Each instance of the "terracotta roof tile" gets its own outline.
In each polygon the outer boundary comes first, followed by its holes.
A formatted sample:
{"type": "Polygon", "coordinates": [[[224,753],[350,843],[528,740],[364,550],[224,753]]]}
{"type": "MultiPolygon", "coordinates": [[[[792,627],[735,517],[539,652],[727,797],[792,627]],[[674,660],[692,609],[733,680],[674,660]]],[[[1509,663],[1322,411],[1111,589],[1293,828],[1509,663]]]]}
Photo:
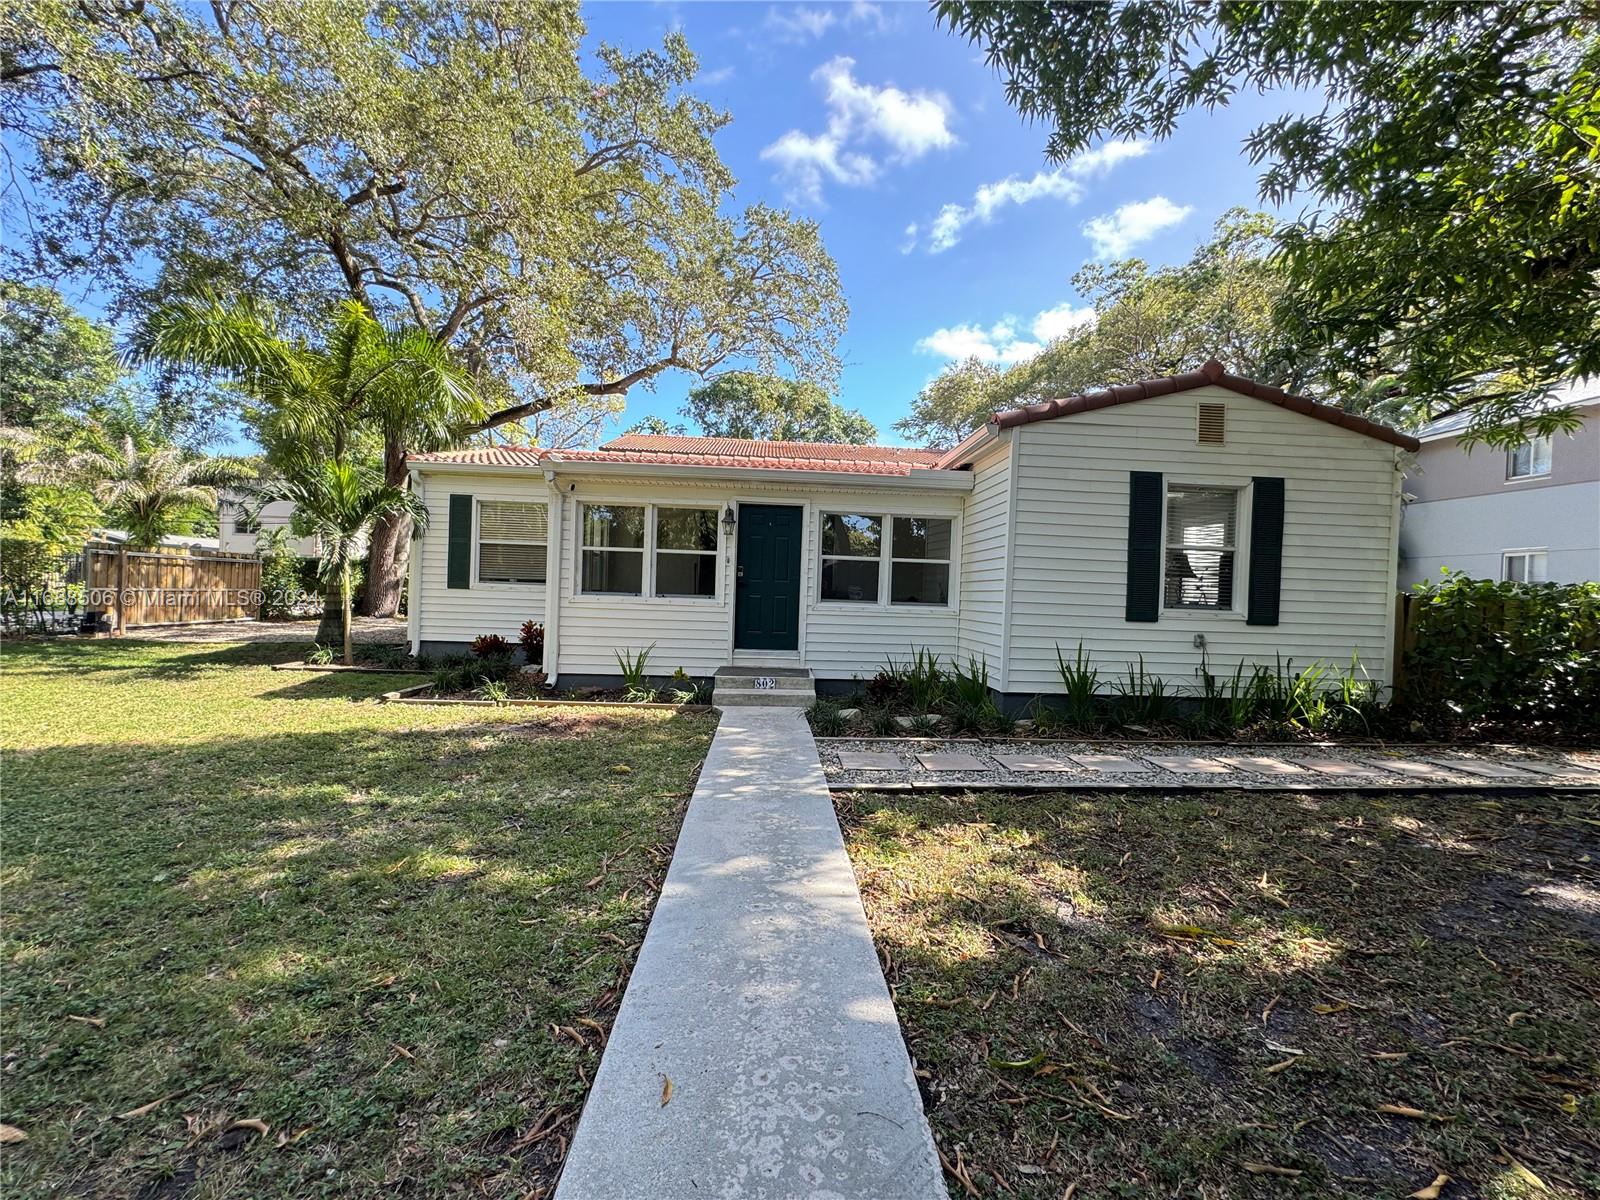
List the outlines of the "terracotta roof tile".
{"type": "Polygon", "coordinates": [[[672,454],[706,455],[788,460],[814,460],[874,462],[907,462],[917,465],[932,465],[942,455],[939,450],[856,444],[767,441],[725,438],[626,434],[602,445],[601,451],[633,451],[672,454]]]}
{"type": "Polygon", "coordinates": [[[596,450],[487,447],[413,455],[407,460],[414,463],[537,467],[567,463],[626,463],[776,470],[803,470],[872,475],[907,476],[916,468],[933,468],[941,455],[940,451],[895,447],[822,443],[766,442],[750,440],[629,434],[615,439],[596,450]]]}

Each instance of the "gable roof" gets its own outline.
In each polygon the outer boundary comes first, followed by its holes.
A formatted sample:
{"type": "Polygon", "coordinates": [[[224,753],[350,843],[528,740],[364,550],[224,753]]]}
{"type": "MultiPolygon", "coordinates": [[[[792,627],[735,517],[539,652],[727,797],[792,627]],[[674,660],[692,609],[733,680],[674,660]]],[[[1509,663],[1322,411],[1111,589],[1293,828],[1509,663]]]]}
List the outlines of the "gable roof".
{"type": "Polygon", "coordinates": [[[857,475],[908,476],[915,470],[934,470],[943,453],[937,450],[852,444],[779,442],[719,438],[626,434],[594,450],[511,447],[484,447],[411,455],[409,463],[537,467],[544,465],[611,463],[766,470],[815,471],[857,475]]]}
{"type": "MultiPolygon", "coordinates": [[[[990,429],[1002,430],[1036,422],[1052,420],[1150,398],[1214,386],[1268,402],[1300,414],[1416,452],[1421,446],[1416,438],[1360,416],[1226,372],[1220,363],[1212,359],[1195,371],[1123,385],[994,413],[984,432],[990,429]]],[[[940,458],[940,466],[956,466],[965,460],[966,447],[975,440],[976,434],[940,458]]]]}

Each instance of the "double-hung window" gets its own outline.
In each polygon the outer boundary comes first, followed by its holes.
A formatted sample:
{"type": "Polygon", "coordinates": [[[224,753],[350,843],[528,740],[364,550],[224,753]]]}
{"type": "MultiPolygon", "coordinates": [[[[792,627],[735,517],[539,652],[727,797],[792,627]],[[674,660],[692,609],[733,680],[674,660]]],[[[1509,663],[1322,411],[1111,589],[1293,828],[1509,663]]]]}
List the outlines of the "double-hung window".
{"type": "Polygon", "coordinates": [[[253,514],[247,505],[241,502],[234,502],[234,515],[232,519],[234,532],[238,535],[252,535],[261,532],[262,526],[259,514],[253,514]]]}
{"type": "Polygon", "coordinates": [[[483,583],[542,583],[546,581],[548,545],[547,505],[543,503],[491,500],[479,501],[478,520],[478,582],[483,583]]]}
{"type": "Polygon", "coordinates": [[[954,523],[948,518],[824,512],[820,522],[820,596],[821,601],[882,604],[886,585],[891,604],[948,606],[954,523]]]}
{"type": "Polygon", "coordinates": [[[1227,611],[1233,607],[1238,503],[1239,493],[1233,489],[1179,486],[1169,486],[1166,497],[1164,587],[1164,603],[1166,608],[1227,611]]]}
{"type": "Polygon", "coordinates": [[[585,593],[643,595],[646,521],[644,505],[582,504],[581,588],[585,593]]]}
{"type": "Polygon", "coordinates": [[[707,599],[715,597],[719,549],[718,510],[711,508],[585,503],[581,505],[581,589],[582,593],[707,599]]]}
{"type": "Polygon", "coordinates": [[[1551,471],[1552,439],[1548,436],[1534,438],[1507,451],[1507,466],[1506,479],[1511,480],[1548,476],[1551,471]]]}
{"type": "Polygon", "coordinates": [[[696,597],[709,598],[715,596],[718,540],[718,514],[715,509],[657,507],[655,511],[654,594],[658,596],[696,597]]]}

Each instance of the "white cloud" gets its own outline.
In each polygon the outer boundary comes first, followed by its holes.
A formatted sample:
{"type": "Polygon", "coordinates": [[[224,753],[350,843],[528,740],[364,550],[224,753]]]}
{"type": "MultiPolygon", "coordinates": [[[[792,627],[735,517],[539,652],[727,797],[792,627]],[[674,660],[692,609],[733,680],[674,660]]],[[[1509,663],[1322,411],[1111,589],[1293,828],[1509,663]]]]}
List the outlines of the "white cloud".
{"type": "Polygon", "coordinates": [[[930,253],[939,253],[956,245],[972,222],[988,224],[1007,206],[1027,204],[1039,199],[1055,199],[1070,205],[1079,202],[1084,194],[1083,180],[1104,175],[1119,163],[1149,153],[1151,142],[1131,140],[1107,143],[1076,157],[1063,167],[1039,172],[1027,179],[1013,176],[977,187],[970,205],[945,204],[928,228],[930,253]]]}
{"type": "Polygon", "coordinates": [[[1193,210],[1191,206],[1175,204],[1163,196],[1158,195],[1148,200],[1123,204],[1111,214],[1094,218],[1083,226],[1083,231],[1093,244],[1095,258],[1105,260],[1123,257],[1133,248],[1161,232],[1182,222],[1193,210]]]}
{"type": "Polygon", "coordinates": [[[1005,316],[987,328],[977,324],[961,324],[938,329],[917,342],[916,349],[920,352],[953,361],[961,361],[971,357],[999,366],[1008,366],[1034,357],[1051,341],[1076,329],[1092,325],[1095,320],[1094,310],[1087,307],[1075,308],[1069,301],[1037,313],[1028,326],[1032,337],[1023,337],[1017,317],[1005,316]]]}
{"type": "Polygon", "coordinates": [[[730,65],[700,74],[695,82],[707,85],[715,85],[725,82],[733,77],[735,73],[735,67],[730,65]]]}
{"type": "Polygon", "coordinates": [[[811,135],[792,129],[762,151],[761,158],[776,162],[798,196],[814,202],[820,200],[822,185],[828,179],[849,186],[867,184],[877,177],[879,165],[864,147],[871,142],[886,144],[893,162],[908,162],[957,143],[948,123],[950,104],[940,92],[906,92],[892,86],[880,87],[858,81],[853,74],[854,60],[841,55],[818,67],[811,77],[822,84],[829,115],[825,132],[811,135]]]}
{"type": "Polygon", "coordinates": [[[1037,313],[1031,327],[1034,337],[1044,342],[1052,341],[1076,330],[1094,325],[1097,319],[1094,309],[1089,306],[1074,307],[1069,301],[1037,313]]]}
{"type": "Polygon", "coordinates": [[[799,42],[821,38],[837,21],[837,14],[830,9],[819,9],[796,5],[790,6],[786,5],[769,8],[766,20],[768,27],[782,40],[799,42]]]}
{"type": "Polygon", "coordinates": [[[850,7],[845,20],[848,26],[870,26],[874,32],[883,33],[894,27],[895,21],[880,5],[869,0],[854,0],[850,7]]]}

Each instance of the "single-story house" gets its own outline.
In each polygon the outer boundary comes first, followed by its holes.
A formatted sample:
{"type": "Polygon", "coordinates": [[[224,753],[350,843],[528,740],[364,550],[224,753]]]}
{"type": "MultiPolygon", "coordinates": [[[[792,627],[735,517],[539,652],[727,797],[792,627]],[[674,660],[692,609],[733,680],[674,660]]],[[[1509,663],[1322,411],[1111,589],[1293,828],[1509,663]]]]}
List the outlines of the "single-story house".
{"type": "Polygon", "coordinates": [[[1380,684],[1390,675],[1403,451],[1418,448],[1415,439],[1355,415],[1229,374],[1213,361],[1196,371],[1002,412],[951,450],[625,435],[595,450],[477,448],[412,456],[412,480],[432,519],[411,550],[409,623],[414,651],[462,652],[479,633],[513,637],[527,619],[545,623],[545,671],[566,685],[617,682],[617,654],[652,647],[651,674],[710,677],[722,667],[806,669],[825,692],[927,649],[944,659],[986,663],[992,689],[1010,706],[1060,688],[1056,648],[1070,658],[1081,642],[1109,682],[1139,660],[1172,687],[1194,686],[1204,658],[1219,675],[1242,663],[1348,664],[1354,654],[1380,684]]]}
{"type": "MultiPolygon", "coordinates": [[[[220,489],[218,501],[218,518],[220,545],[224,553],[255,554],[259,548],[258,535],[278,529],[290,529],[295,510],[292,502],[285,500],[262,501],[255,497],[229,489],[220,489]]],[[[321,554],[320,541],[315,537],[295,537],[290,534],[288,548],[300,558],[315,558],[321,554]]]]}
{"type": "Polygon", "coordinates": [[[1600,580],[1600,378],[1572,381],[1546,397],[1545,408],[1569,410],[1582,421],[1576,433],[1539,436],[1510,449],[1463,441],[1473,415],[1470,409],[1444,416],[1416,431],[1422,447],[1404,482],[1407,497],[1401,524],[1401,588],[1406,589],[1423,580],[1439,581],[1443,567],[1479,578],[1530,582],[1576,582],[1600,580]]]}

